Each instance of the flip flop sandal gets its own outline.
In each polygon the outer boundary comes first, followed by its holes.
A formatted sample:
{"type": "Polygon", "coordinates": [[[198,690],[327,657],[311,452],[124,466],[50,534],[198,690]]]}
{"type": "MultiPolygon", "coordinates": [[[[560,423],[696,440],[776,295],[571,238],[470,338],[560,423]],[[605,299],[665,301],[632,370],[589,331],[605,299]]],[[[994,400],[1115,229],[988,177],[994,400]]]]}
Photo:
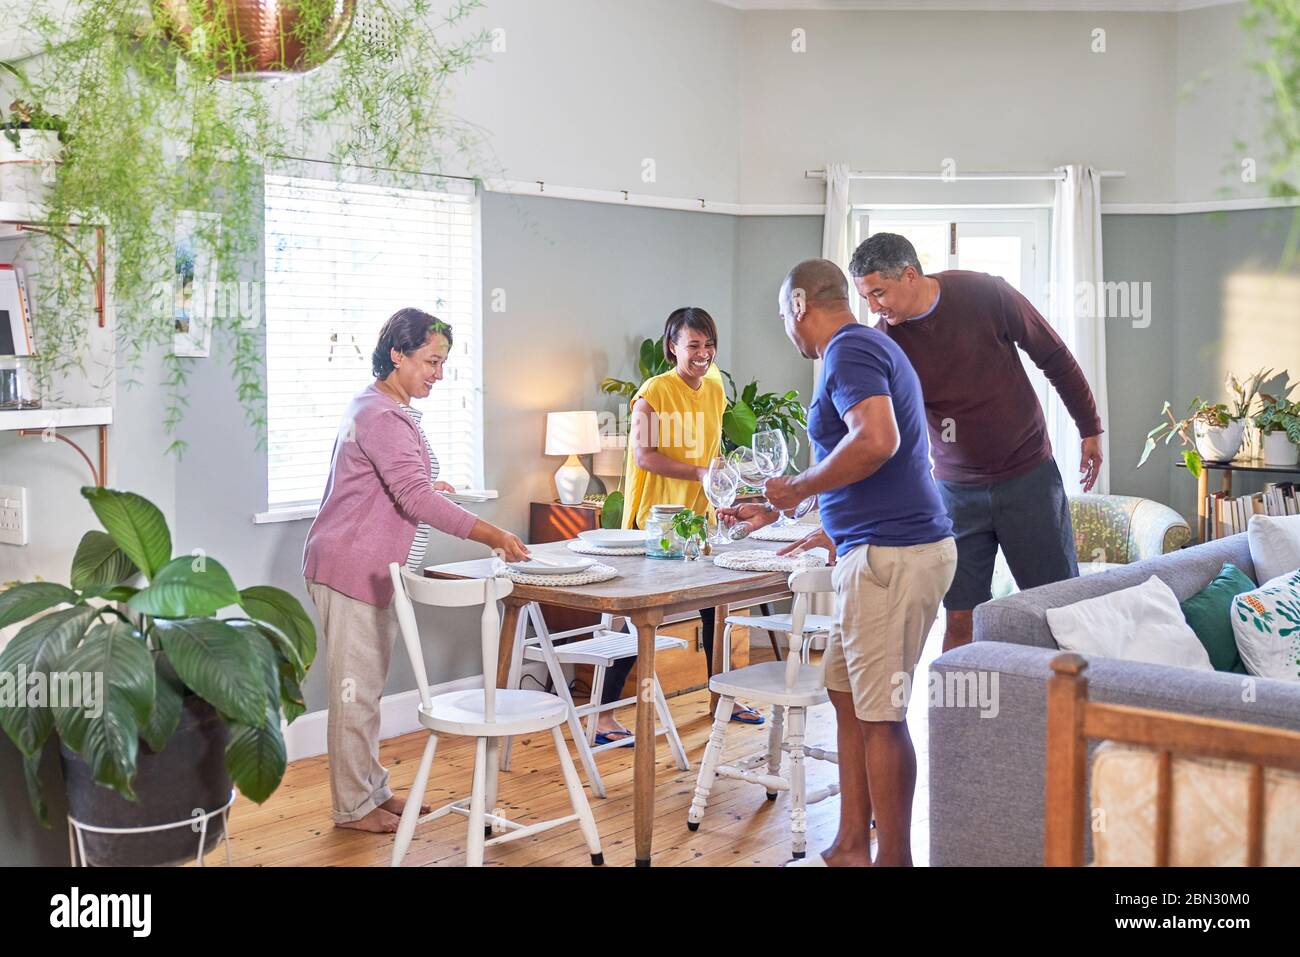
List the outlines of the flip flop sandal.
{"type": "Polygon", "coordinates": [[[751,725],[763,725],[765,721],[765,717],[755,710],[746,706],[742,706],[742,711],[733,713],[730,719],[733,722],[751,725]]]}
{"type": "Polygon", "coordinates": [[[634,744],[634,736],[632,732],[624,730],[616,730],[607,732],[598,732],[595,737],[595,745],[618,744],[634,744]]]}

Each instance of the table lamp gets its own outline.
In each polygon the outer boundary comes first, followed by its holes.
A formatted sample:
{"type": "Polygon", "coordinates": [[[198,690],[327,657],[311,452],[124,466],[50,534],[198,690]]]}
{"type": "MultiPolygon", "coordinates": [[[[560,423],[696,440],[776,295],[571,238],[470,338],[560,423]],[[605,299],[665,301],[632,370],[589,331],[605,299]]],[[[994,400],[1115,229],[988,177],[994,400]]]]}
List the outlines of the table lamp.
{"type": "Polygon", "coordinates": [[[577,458],[578,455],[593,454],[602,450],[597,414],[593,411],[548,412],[545,445],[545,455],[566,455],[567,459],[554,475],[559,500],[565,505],[576,505],[582,502],[591,476],[577,458]]]}

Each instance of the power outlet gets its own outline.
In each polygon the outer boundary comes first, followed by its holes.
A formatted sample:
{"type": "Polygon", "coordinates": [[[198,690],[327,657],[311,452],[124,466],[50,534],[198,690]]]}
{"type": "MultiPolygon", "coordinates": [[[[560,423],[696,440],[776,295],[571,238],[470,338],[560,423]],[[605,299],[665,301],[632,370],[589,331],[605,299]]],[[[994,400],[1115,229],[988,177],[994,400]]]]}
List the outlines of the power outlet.
{"type": "Polygon", "coordinates": [[[20,486],[0,485],[0,543],[23,546],[28,545],[27,522],[27,506],[26,489],[20,486]]]}

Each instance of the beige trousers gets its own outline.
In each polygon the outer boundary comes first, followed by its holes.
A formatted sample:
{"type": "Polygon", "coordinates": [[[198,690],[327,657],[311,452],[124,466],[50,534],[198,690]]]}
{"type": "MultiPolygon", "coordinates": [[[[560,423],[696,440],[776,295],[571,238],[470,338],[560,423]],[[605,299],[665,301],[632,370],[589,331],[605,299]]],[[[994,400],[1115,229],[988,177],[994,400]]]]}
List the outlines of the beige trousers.
{"type": "Polygon", "coordinates": [[[860,544],[839,558],[831,574],[836,593],[836,614],[824,657],[825,685],[829,690],[851,693],[856,715],[861,721],[896,722],[904,720],[914,671],[928,634],[956,571],[956,541],[950,537],[924,545],[891,547],[860,544]]]}
{"type": "Polygon", "coordinates": [[[388,784],[388,772],[379,762],[380,703],[386,682],[397,628],[396,617],[391,607],[381,608],[361,602],[309,579],[305,584],[320,617],[325,645],[328,693],[327,741],[333,821],[344,824],[361,819],[394,795],[388,784]]]}

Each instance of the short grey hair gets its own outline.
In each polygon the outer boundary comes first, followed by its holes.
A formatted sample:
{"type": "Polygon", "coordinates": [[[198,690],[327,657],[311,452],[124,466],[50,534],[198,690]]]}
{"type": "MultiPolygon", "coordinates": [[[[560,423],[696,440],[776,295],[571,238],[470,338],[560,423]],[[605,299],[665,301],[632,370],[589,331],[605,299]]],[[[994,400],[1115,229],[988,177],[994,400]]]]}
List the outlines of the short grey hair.
{"type": "Polygon", "coordinates": [[[897,279],[909,265],[920,275],[924,275],[914,246],[905,236],[892,233],[877,233],[860,244],[854,252],[849,267],[851,276],[858,278],[878,272],[886,278],[897,279]]]}

